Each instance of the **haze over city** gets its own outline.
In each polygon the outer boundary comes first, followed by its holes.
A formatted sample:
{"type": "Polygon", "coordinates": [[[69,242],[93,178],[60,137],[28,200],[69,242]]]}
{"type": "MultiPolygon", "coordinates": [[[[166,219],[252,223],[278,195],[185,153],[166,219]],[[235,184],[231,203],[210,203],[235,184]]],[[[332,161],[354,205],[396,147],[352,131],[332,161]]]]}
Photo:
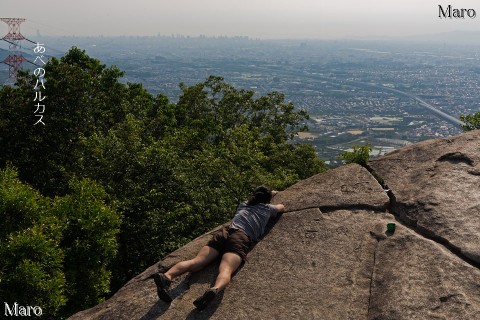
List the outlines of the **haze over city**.
{"type": "Polygon", "coordinates": [[[318,39],[376,37],[402,37],[454,31],[480,31],[480,22],[475,19],[439,19],[438,14],[438,5],[448,6],[450,4],[455,8],[469,8],[480,12],[480,4],[476,1],[469,0],[446,3],[431,0],[425,1],[407,0],[403,1],[357,0],[322,1],[310,0],[268,0],[256,1],[252,0],[236,1],[207,0],[199,1],[186,0],[168,1],[141,0],[135,1],[100,1],[86,0],[78,2],[50,0],[40,2],[32,1],[2,0],[0,16],[5,17],[22,17],[28,20],[21,26],[24,34],[34,34],[38,30],[44,35],[54,36],[63,35],[71,36],[158,35],[178,34],[196,36],[200,35],[213,36],[246,36],[265,39],[278,38],[314,38],[318,39]]]}
{"type": "MultiPolygon", "coordinates": [[[[307,110],[312,117],[308,124],[310,131],[297,137],[315,145],[320,158],[331,164],[339,164],[338,155],[356,145],[369,142],[374,146],[373,155],[383,154],[410,143],[430,138],[451,136],[460,133],[460,116],[480,111],[479,76],[480,20],[480,5],[474,1],[458,1],[447,3],[408,0],[400,2],[372,0],[300,1],[270,0],[237,2],[214,0],[194,1],[190,0],[168,1],[139,0],[134,2],[114,2],[86,0],[78,3],[47,0],[40,3],[3,0],[0,17],[21,17],[27,20],[21,24],[21,33],[31,40],[45,43],[48,55],[60,57],[74,45],[109,66],[114,65],[126,73],[120,80],[124,83],[139,83],[152,94],[161,94],[175,103],[181,93],[179,82],[191,85],[201,82],[211,75],[220,76],[235,87],[252,90],[261,96],[275,90],[281,93],[299,109],[307,110]],[[471,17],[439,18],[439,4],[444,10],[468,8],[471,17]]],[[[9,43],[2,41],[0,47],[0,62],[9,55],[9,43]]],[[[0,83],[7,82],[8,66],[3,63],[0,68],[0,83]]],[[[27,44],[21,51],[30,62],[35,59],[27,44]]],[[[0,23],[0,35],[8,32],[7,24],[0,23]]],[[[25,68],[32,68],[32,64],[23,63],[25,68]]]]}

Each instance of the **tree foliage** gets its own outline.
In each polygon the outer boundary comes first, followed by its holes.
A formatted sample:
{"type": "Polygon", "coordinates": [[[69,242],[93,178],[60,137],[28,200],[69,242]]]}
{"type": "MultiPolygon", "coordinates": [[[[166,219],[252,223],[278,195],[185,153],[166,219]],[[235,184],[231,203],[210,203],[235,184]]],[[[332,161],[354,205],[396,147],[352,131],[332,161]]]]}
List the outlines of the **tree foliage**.
{"type": "Polygon", "coordinates": [[[7,297],[10,305],[16,302],[22,305],[36,305],[43,309],[46,318],[57,319],[68,310],[78,310],[99,302],[109,290],[110,280],[110,273],[107,267],[114,257],[117,247],[116,235],[119,229],[120,220],[118,214],[104,204],[102,200],[106,195],[101,187],[89,180],[71,181],[72,193],[66,196],[53,199],[43,196],[29,186],[19,181],[15,170],[9,166],[0,172],[0,218],[4,221],[0,233],[0,296],[7,297]]]}
{"type": "Polygon", "coordinates": [[[0,233],[0,296],[11,306],[15,301],[21,305],[37,305],[48,311],[45,315],[53,320],[61,308],[66,304],[65,285],[65,278],[62,270],[63,252],[59,247],[63,227],[58,218],[51,214],[51,203],[30,187],[21,183],[18,179],[16,171],[9,167],[4,170],[0,170],[0,220],[2,221],[0,233]]]}
{"type": "Polygon", "coordinates": [[[365,145],[361,146],[355,146],[353,147],[353,151],[345,151],[340,154],[340,158],[344,160],[346,164],[352,163],[356,163],[364,167],[366,167],[370,156],[370,153],[372,150],[370,143],[365,145]]]}
{"type": "Polygon", "coordinates": [[[464,122],[464,125],[462,125],[462,129],[465,131],[469,131],[477,129],[480,129],[480,112],[474,113],[476,114],[462,115],[460,116],[460,120],[464,122]]]}
{"type": "MultiPolygon", "coordinates": [[[[325,170],[324,163],[317,158],[313,146],[291,142],[294,135],[305,128],[306,112],[296,110],[283,94],[274,91],[262,96],[250,90],[237,89],[219,77],[211,76],[203,82],[192,85],[180,84],[181,92],[177,103],[171,103],[164,95],[152,96],[139,84],[121,84],[118,79],[124,74],[115,67],[107,67],[78,48],[72,48],[63,58],[50,60],[45,66],[46,77],[44,126],[34,126],[32,89],[35,83],[33,75],[23,71],[16,87],[1,87],[0,95],[0,167],[11,163],[18,169],[19,179],[38,189],[37,199],[53,199],[47,212],[59,223],[62,237],[52,240],[53,248],[61,247],[59,258],[62,262],[64,287],[60,290],[66,302],[65,315],[98,303],[105,297],[110,279],[113,291],[165,255],[211,228],[231,218],[238,203],[246,198],[254,185],[265,184],[281,190],[302,179],[325,170]]],[[[5,234],[29,229],[28,221],[36,218],[37,210],[30,209],[17,218],[22,224],[7,223],[5,234]]],[[[29,205],[35,206],[42,202],[31,198],[29,205]]]]}
{"type": "Polygon", "coordinates": [[[88,179],[84,179],[80,181],[74,180],[70,182],[71,193],[65,196],[56,198],[53,207],[54,215],[63,221],[64,229],[62,235],[61,247],[64,252],[63,268],[66,280],[66,293],[68,298],[67,311],[75,311],[84,309],[103,300],[105,294],[109,293],[111,276],[110,265],[117,252],[117,241],[116,236],[119,231],[120,223],[120,215],[114,210],[105,205],[104,201],[106,194],[102,187],[88,179]]]}
{"type": "Polygon", "coordinates": [[[32,125],[38,120],[34,117],[35,105],[33,88],[36,82],[35,76],[24,71],[20,73],[16,88],[4,87],[0,91],[0,117],[5,120],[0,127],[0,148],[3,154],[0,161],[3,165],[9,160],[18,168],[21,180],[27,181],[44,194],[52,196],[66,193],[68,189],[68,183],[75,173],[75,162],[73,156],[80,137],[89,135],[95,132],[106,132],[113,124],[123,120],[130,105],[122,102],[128,99],[128,89],[117,81],[122,74],[116,67],[107,68],[97,60],[89,57],[78,48],[73,48],[61,59],[52,58],[45,66],[45,88],[42,92],[45,98],[45,112],[43,120],[47,125],[32,125]]]}

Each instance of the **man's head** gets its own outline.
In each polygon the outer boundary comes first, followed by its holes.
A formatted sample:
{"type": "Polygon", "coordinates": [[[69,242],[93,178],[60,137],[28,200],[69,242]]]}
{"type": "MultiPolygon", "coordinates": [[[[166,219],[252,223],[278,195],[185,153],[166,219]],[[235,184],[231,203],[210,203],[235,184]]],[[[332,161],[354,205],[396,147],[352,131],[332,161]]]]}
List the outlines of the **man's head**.
{"type": "Polygon", "coordinates": [[[267,204],[270,203],[272,196],[272,190],[265,186],[256,187],[247,203],[249,205],[255,205],[261,203],[267,204]]]}

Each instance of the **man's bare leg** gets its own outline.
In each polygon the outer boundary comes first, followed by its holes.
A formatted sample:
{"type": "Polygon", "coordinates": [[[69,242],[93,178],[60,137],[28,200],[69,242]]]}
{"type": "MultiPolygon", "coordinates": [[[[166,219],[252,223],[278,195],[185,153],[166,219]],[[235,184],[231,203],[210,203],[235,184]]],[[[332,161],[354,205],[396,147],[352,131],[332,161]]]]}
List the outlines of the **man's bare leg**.
{"type": "Polygon", "coordinates": [[[230,282],[232,274],[237,270],[240,265],[242,261],[241,257],[235,253],[229,252],[223,254],[219,269],[219,273],[216,279],[214,286],[206,291],[202,296],[196,299],[193,303],[197,309],[202,310],[208,306],[211,301],[215,298],[216,294],[227,287],[230,282]]]}
{"type": "Polygon", "coordinates": [[[208,246],[204,246],[198,253],[196,257],[190,260],[182,261],[176,264],[165,273],[165,275],[170,281],[174,278],[187,272],[196,272],[202,269],[215,260],[219,256],[219,252],[215,249],[208,246]]]}
{"type": "Polygon", "coordinates": [[[195,258],[186,261],[182,261],[176,264],[165,273],[157,273],[152,276],[157,287],[157,294],[160,299],[168,303],[172,301],[172,298],[169,293],[168,289],[171,283],[172,279],[178,276],[187,272],[194,272],[198,271],[202,269],[213,261],[219,256],[219,252],[214,248],[207,246],[203,246],[195,258]]]}
{"type": "Polygon", "coordinates": [[[224,289],[229,285],[231,278],[232,274],[237,270],[240,265],[242,261],[241,257],[237,253],[228,252],[223,255],[219,268],[219,273],[217,277],[216,281],[213,287],[220,291],[224,289]]]}

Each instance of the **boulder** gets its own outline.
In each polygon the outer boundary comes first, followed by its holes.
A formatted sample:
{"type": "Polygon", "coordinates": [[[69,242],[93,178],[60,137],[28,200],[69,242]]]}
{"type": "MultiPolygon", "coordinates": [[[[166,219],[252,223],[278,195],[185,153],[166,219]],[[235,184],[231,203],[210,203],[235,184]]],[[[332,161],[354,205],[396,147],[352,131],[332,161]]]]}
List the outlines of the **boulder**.
{"type": "Polygon", "coordinates": [[[370,167],[380,176],[392,191],[393,195],[392,211],[405,223],[415,228],[417,232],[443,243],[452,250],[457,251],[475,263],[480,263],[480,130],[475,130],[453,138],[429,140],[400,149],[385,156],[369,162],[370,167]]]}
{"type": "Polygon", "coordinates": [[[380,241],[376,250],[371,292],[370,306],[368,319],[396,320],[403,319],[448,319],[463,320],[480,319],[480,273],[479,269],[467,263],[434,241],[423,238],[407,228],[400,227],[393,236],[384,241],[380,241]]]}
{"type": "Polygon", "coordinates": [[[273,202],[283,203],[289,211],[311,208],[320,208],[326,211],[332,210],[336,208],[346,209],[347,208],[380,210],[385,211],[389,203],[389,199],[379,184],[371,174],[364,168],[356,164],[349,164],[311,177],[297,183],[275,197],[273,202]]]}
{"type": "Polygon", "coordinates": [[[370,234],[377,224],[383,226],[394,218],[386,213],[376,213],[372,211],[364,211],[340,210],[323,214],[318,208],[285,213],[268,235],[256,247],[249,257],[249,261],[235,279],[218,308],[212,315],[214,319],[367,319],[372,271],[374,267],[374,256],[377,240],[370,234]]]}

